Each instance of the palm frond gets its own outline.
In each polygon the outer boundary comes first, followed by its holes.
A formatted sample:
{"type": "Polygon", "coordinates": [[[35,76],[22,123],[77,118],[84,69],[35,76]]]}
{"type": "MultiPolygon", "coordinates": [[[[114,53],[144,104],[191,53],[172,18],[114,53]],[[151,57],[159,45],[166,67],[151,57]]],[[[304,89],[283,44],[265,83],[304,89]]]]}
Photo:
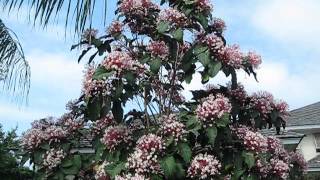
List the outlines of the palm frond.
{"type": "Polygon", "coordinates": [[[3,86],[3,90],[9,94],[12,97],[17,100],[26,100],[29,92],[30,84],[30,67],[28,63],[25,58],[23,51],[15,33],[5,26],[5,25],[0,18],[0,85],[3,86]]]}
{"type": "Polygon", "coordinates": [[[49,23],[50,21],[55,19],[59,14],[63,14],[65,19],[65,29],[72,24],[76,34],[82,33],[85,27],[91,27],[93,16],[95,14],[94,10],[98,7],[103,9],[103,19],[101,13],[97,18],[102,20],[105,25],[106,20],[107,10],[107,0],[100,0],[97,4],[96,0],[2,0],[2,4],[4,8],[9,10],[9,12],[14,9],[19,9],[23,6],[28,7],[29,13],[35,24],[38,20],[45,28],[49,23]],[[34,12],[31,11],[34,10],[34,12]]]}

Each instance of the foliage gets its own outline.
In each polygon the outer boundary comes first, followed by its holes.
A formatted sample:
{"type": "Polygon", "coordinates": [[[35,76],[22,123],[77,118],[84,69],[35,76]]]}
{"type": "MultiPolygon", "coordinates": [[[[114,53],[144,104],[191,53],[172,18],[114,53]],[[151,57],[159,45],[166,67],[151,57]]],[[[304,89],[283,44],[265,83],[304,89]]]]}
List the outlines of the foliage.
{"type": "Polygon", "coordinates": [[[11,180],[24,179],[31,179],[32,177],[32,171],[25,167],[21,167],[19,164],[20,158],[18,151],[19,153],[19,144],[15,130],[5,133],[2,129],[0,124],[0,177],[3,179],[11,180]]]}
{"type": "Polygon", "coordinates": [[[0,18],[0,45],[1,43],[0,50],[0,81],[5,90],[7,90],[18,98],[27,97],[29,91],[30,81],[30,68],[28,63],[25,58],[24,54],[15,34],[8,28],[5,25],[0,18]]]}
{"type": "Polygon", "coordinates": [[[267,179],[272,176],[276,179],[286,179],[290,177],[302,177],[305,161],[295,153],[291,155],[284,149],[279,140],[274,137],[266,137],[259,133],[258,129],[275,127],[279,133],[281,127],[285,127],[289,109],[285,102],[275,100],[273,96],[266,92],[259,92],[249,95],[241,84],[237,82],[237,71],[244,71],[256,78],[256,70],[261,62],[261,57],[253,52],[242,53],[238,45],[227,45],[223,35],[225,24],[221,19],[213,18],[211,13],[212,7],[209,1],[197,0],[161,0],[162,7],[148,0],[123,0],[118,3],[116,19],[107,30],[105,34],[99,37],[97,30],[89,29],[85,31],[79,44],[72,46],[72,49],[79,46],[85,48],[77,61],[81,61],[91,50],[88,68],[84,78],[81,98],[67,104],[68,113],[57,119],[48,118],[35,121],[22,138],[25,158],[35,165],[37,179],[62,179],[134,179],[267,179]],[[182,95],[183,83],[190,83],[196,73],[201,74],[201,81],[207,88],[192,91],[193,98],[187,101],[182,95]],[[208,83],[220,71],[232,80],[229,84],[216,86],[208,83]],[[83,142],[89,141],[95,153],[86,153],[83,142]],[[104,60],[96,66],[93,62],[97,55],[105,56],[104,60]]]}

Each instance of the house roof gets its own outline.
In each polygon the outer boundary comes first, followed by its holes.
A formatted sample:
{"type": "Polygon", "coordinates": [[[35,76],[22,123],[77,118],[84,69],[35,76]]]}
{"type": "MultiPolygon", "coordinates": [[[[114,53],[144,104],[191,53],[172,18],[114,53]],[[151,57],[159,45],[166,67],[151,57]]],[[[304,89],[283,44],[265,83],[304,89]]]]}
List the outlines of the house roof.
{"type": "Polygon", "coordinates": [[[279,132],[281,133],[277,135],[276,130],[273,128],[269,129],[265,129],[259,130],[261,131],[259,132],[265,136],[274,136],[280,139],[291,138],[301,138],[305,135],[297,132],[283,130],[279,132]]]}
{"type": "Polygon", "coordinates": [[[290,114],[289,119],[287,123],[287,126],[295,126],[314,125],[320,125],[320,102],[316,102],[318,103],[311,104],[294,110],[290,111],[290,114]]]}
{"type": "Polygon", "coordinates": [[[320,166],[320,155],[317,156],[307,162],[308,166],[308,168],[319,168],[320,166]]]}

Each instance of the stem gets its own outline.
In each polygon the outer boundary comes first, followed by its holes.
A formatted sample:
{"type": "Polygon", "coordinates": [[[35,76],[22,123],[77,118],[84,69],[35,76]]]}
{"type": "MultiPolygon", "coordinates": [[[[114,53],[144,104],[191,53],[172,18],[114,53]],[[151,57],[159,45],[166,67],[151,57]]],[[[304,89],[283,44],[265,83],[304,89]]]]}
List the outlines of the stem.
{"type": "Polygon", "coordinates": [[[179,44],[177,44],[177,49],[175,57],[174,67],[173,70],[173,75],[170,83],[171,89],[169,98],[169,102],[167,114],[169,115],[171,112],[171,106],[173,95],[173,94],[175,87],[174,88],[175,84],[176,73],[177,65],[178,57],[179,47],[180,49],[179,44]]]}
{"type": "MultiPolygon", "coordinates": [[[[236,70],[232,68],[231,73],[231,90],[233,90],[237,89],[238,84],[237,81],[237,75],[235,71],[236,70]]],[[[231,111],[233,123],[237,122],[236,121],[237,115],[233,110],[231,111]]],[[[235,107],[235,102],[233,99],[232,103],[232,107],[235,107]]]]}
{"type": "Polygon", "coordinates": [[[147,105],[148,107],[147,102],[147,93],[145,88],[144,90],[144,115],[145,117],[144,118],[146,122],[147,126],[147,130],[148,129],[150,128],[150,124],[147,110],[147,105]]]}

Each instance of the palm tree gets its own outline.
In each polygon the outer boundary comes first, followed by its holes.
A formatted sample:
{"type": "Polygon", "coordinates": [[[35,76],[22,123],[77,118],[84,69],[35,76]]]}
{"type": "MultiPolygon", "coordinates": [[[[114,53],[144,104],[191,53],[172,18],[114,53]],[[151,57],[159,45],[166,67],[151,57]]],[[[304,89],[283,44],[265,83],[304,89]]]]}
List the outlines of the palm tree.
{"type": "Polygon", "coordinates": [[[0,18],[0,82],[4,90],[9,92],[9,94],[18,99],[21,100],[28,95],[30,84],[30,68],[28,63],[25,58],[23,51],[19,42],[16,35],[9,28],[5,26],[5,25],[0,18]]]}
{"type": "MultiPolygon", "coordinates": [[[[106,22],[107,4],[107,0],[101,0],[97,2],[94,0],[20,0],[0,0],[0,5],[2,5],[4,10],[10,12],[14,10],[20,10],[22,6],[27,9],[30,18],[34,24],[38,22],[41,26],[45,27],[56,20],[58,15],[64,14],[65,24],[65,29],[70,26],[73,27],[75,35],[80,35],[86,27],[91,27],[93,17],[95,13],[96,7],[103,8],[103,18],[99,17],[104,23],[106,22]]],[[[17,40],[17,38],[13,31],[6,27],[0,19],[0,82],[2,81],[5,88],[18,97],[27,97],[30,85],[30,68],[24,56],[21,46],[17,40]]]]}

